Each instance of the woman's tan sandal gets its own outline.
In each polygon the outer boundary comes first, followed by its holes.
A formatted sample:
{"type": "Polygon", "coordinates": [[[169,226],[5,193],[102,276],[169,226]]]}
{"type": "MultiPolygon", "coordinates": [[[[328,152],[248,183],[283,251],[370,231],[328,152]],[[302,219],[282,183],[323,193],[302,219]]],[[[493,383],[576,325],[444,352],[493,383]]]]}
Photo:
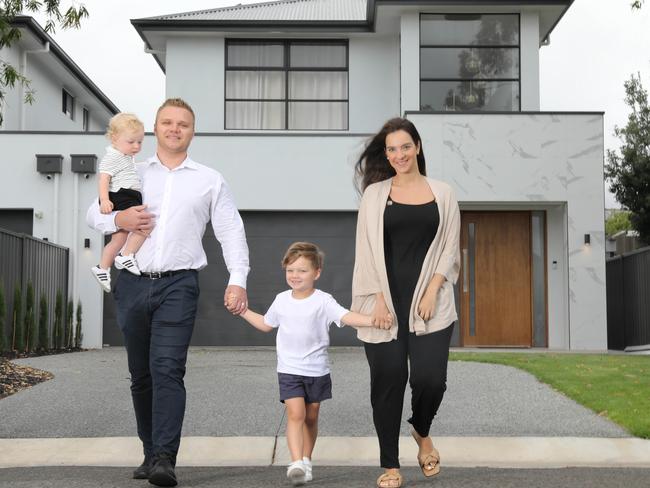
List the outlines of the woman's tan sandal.
{"type": "MultiPolygon", "coordinates": [[[[431,477],[440,473],[440,454],[434,446],[431,451],[421,455],[418,453],[417,457],[418,463],[421,468],[422,472],[425,477],[431,477]]],[[[422,437],[413,429],[411,429],[411,434],[418,444],[419,447],[422,437]]]]}
{"type": "Polygon", "coordinates": [[[377,478],[376,484],[378,488],[401,488],[403,479],[400,473],[390,473],[386,472],[377,478]]]}

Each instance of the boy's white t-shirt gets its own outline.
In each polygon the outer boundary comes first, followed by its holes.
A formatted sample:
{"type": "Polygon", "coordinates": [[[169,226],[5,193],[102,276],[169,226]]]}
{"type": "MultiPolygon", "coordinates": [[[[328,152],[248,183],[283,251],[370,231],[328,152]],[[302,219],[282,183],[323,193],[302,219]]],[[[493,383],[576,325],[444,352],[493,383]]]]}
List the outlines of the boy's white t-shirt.
{"type": "Polygon", "coordinates": [[[334,322],[337,326],[342,327],[341,318],[350,311],[339,305],[331,295],[320,290],[316,289],[309,297],[302,299],[296,299],[292,297],[292,290],[288,290],[277,295],[274,301],[264,316],[264,322],[271,327],[278,328],[276,339],[277,356],[278,360],[277,372],[314,377],[326,375],[330,372],[327,348],[330,342],[329,333],[329,326],[334,322]]]}

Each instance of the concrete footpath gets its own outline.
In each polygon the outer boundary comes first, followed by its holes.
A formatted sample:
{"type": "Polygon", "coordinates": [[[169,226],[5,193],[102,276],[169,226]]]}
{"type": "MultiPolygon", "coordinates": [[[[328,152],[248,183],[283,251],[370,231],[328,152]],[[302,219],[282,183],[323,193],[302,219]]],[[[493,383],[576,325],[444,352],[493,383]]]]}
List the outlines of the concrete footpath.
{"type": "MultiPolygon", "coordinates": [[[[442,480],[469,487],[479,471],[495,481],[493,486],[509,486],[504,477],[520,476],[504,468],[514,468],[529,473],[532,487],[538,472],[552,477],[547,481],[558,486],[594,486],[561,481],[565,475],[580,480],[598,480],[620,468],[620,486],[643,486],[634,480],[647,480],[650,473],[650,441],[631,437],[625,430],[550,389],[525,372],[505,366],[451,361],[448,376],[448,391],[430,433],[441,454],[445,477],[437,477],[438,486],[448,486],[442,480]]],[[[56,378],[0,401],[0,486],[97,486],[71,483],[86,476],[116,478],[105,486],[136,486],[132,480],[123,481],[125,469],[116,467],[137,465],[141,460],[141,448],[135,434],[125,353],[120,347],[102,350],[21,360],[17,362],[53,372],[56,378]],[[33,484],[17,474],[29,466],[33,484]],[[58,484],[53,480],[68,476],[70,483],[58,484]],[[13,484],[3,485],[15,477],[13,484]]],[[[186,381],[188,405],[178,463],[184,486],[277,486],[270,478],[282,480],[288,454],[283,434],[285,425],[284,410],[278,399],[274,349],[268,348],[190,348],[186,381]],[[253,472],[256,484],[243,484],[253,472]],[[226,476],[228,483],[214,482],[226,476]]],[[[322,403],[319,439],[314,454],[314,462],[334,485],[365,486],[378,475],[378,448],[371,417],[368,368],[362,348],[332,348],[333,399],[322,403]]],[[[408,424],[404,420],[400,451],[404,467],[415,466],[416,446],[408,434],[408,424]]],[[[410,479],[419,480],[417,468],[406,469],[410,479]]],[[[407,393],[404,414],[406,420],[410,399],[407,393]]]]}

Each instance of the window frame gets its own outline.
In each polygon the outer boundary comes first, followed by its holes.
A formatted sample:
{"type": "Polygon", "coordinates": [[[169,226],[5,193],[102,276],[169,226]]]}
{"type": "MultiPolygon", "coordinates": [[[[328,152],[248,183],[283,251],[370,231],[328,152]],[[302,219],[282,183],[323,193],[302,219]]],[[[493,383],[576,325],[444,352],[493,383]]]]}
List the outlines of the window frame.
{"type": "Polygon", "coordinates": [[[350,121],[350,115],[349,111],[350,103],[349,48],[349,39],[285,39],[263,38],[258,39],[244,38],[227,38],[225,42],[224,69],[224,115],[223,124],[224,130],[233,131],[269,131],[340,132],[349,131],[350,121]],[[280,72],[284,73],[284,98],[270,98],[266,99],[256,98],[230,98],[226,97],[228,71],[251,71],[280,72]],[[290,98],[290,72],[336,72],[347,73],[347,84],[346,88],[347,98],[343,99],[296,99],[290,98]],[[272,129],[260,128],[227,128],[227,106],[228,102],[284,102],[284,121],[283,128],[272,129]],[[346,123],[344,128],[328,129],[317,129],[289,128],[290,115],[289,110],[290,104],[298,102],[323,103],[347,103],[346,123]],[[336,45],[345,47],[345,67],[291,67],[290,51],[292,45],[310,45],[315,46],[336,45]],[[281,45],[283,49],[283,62],[282,66],[257,67],[253,66],[229,67],[229,45],[281,45]]]}
{"type": "MultiPolygon", "coordinates": [[[[476,81],[481,82],[516,82],[518,87],[518,106],[516,110],[502,112],[507,113],[512,113],[521,112],[522,95],[521,78],[521,14],[518,12],[492,12],[488,13],[472,12],[453,13],[449,12],[420,12],[419,18],[418,29],[419,49],[418,53],[419,59],[419,103],[420,111],[435,112],[448,112],[444,108],[429,110],[422,110],[422,88],[423,82],[472,82],[476,81]],[[516,48],[518,56],[518,78],[440,78],[422,77],[422,50],[428,48],[436,49],[453,48],[461,49],[472,48],[511,49],[516,48]],[[461,17],[465,16],[469,17],[478,15],[482,17],[491,16],[516,16],[518,32],[517,38],[518,44],[487,44],[483,45],[457,44],[442,45],[438,44],[422,44],[422,18],[427,15],[451,15],[461,17]]],[[[460,110],[455,112],[464,112],[479,113],[494,112],[494,110],[460,110]]]]}
{"type": "Polygon", "coordinates": [[[62,113],[71,120],[75,120],[74,114],[75,108],[75,97],[73,97],[71,93],[64,88],[62,88],[62,100],[61,98],[62,103],[61,107],[62,109],[62,113]],[[66,101],[70,99],[70,112],[68,112],[68,107],[66,101]]]}

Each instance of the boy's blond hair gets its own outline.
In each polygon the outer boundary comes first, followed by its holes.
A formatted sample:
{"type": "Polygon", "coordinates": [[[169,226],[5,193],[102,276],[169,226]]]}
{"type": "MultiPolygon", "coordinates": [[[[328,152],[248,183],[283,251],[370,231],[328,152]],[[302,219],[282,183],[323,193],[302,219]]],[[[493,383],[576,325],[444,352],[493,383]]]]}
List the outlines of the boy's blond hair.
{"type": "Polygon", "coordinates": [[[125,131],[144,131],[144,126],[137,116],[131,113],[118,113],[110,119],[106,135],[109,139],[125,131]]]}
{"type": "Polygon", "coordinates": [[[175,107],[182,108],[190,112],[192,116],[193,124],[195,121],[195,115],[193,110],[189,104],[180,98],[170,98],[165,100],[161,106],[157,110],[155,119],[155,123],[157,123],[160,111],[167,107],[175,107]]]}
{"type": "Polygon", "coordinates": [[[314,268],[318,270],[322,269],[324,260],[324,254],[317,245],[307,242],[294,242],[288,249],[283,257],[282,264],[283,269],[294,262],[301,257],[303,257],[310,261],[314,268]]]}

